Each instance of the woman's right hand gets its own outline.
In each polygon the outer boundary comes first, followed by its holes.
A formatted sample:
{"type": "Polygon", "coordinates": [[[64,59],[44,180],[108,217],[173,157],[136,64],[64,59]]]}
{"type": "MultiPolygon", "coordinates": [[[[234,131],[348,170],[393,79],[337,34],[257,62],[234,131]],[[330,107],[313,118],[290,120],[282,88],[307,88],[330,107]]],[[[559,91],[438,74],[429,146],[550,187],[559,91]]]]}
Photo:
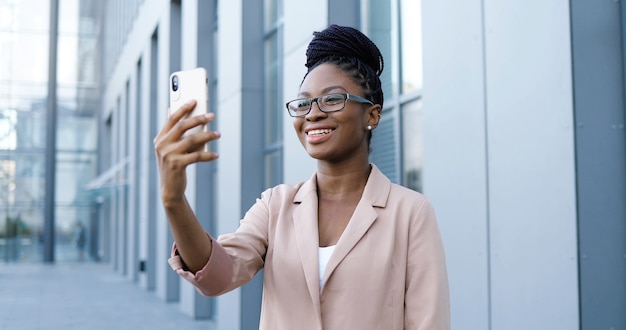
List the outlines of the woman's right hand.
{"type": "Polygon", "coordinates": [[[205,162],[214,160],[218,158],[218,154],[204,150],[204,145],[209,142],[220,138],[220,133],[212,131],[203,131],[183,136],[185,132],[195,127],[208,124],[216,116],[212,113],[191,117],[186,116],[196,107],[196,100],[188,102],[172,113],[159,133],[154,139],[154,143],[161,184],[161,196],[164,206],[168,207],[183,201],[186,184],[186,166],[198,162],[205,162]]]}

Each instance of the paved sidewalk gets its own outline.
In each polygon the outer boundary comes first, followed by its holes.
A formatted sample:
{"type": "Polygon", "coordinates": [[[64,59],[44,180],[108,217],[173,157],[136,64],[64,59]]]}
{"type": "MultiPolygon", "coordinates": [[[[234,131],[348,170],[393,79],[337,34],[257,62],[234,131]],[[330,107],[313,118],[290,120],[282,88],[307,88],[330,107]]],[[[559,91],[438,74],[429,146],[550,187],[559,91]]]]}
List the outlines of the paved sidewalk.
{"type": "Polygon", "coordinates": [[[12,264],[0,263],[0,330],[14,330],[49,329],[53,330],[80,329],[90,330],[111,329],[210,329],[211,322],[194,320],[180,311],[177,304],[167,304],[153,292],[148,292],[129,280],[115,273],[109,265],[89,263],[60,263],[55,265],[37,264],[12,264]]]}

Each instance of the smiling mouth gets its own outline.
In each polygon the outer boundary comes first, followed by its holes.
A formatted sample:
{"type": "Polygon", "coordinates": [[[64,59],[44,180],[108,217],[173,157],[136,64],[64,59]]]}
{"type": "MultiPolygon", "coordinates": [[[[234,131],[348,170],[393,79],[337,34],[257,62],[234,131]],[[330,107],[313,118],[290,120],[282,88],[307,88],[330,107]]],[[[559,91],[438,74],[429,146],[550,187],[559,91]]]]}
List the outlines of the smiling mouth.
{"type": "Polygon", "coordinates": [[[321,136],[332,132],[334,130],[332,129],[315,129],[308,132],[307,133],[308,136],[321,136]]]}

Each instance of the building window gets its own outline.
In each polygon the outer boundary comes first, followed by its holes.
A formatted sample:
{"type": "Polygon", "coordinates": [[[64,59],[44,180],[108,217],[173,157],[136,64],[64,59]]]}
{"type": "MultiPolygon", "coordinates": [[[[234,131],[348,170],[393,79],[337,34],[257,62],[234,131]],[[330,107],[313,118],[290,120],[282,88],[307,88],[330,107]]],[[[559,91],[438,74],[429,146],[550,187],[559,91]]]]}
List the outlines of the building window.
{"type": "Polygon", "coordinates": [[[407,0],[400,0],[399,18],[400,32],[400,64],[401,94],[421,93],[423,76],[422,72],[422,42],[421,19],[421,1],[407,0]]]}
{"type": "Polygon", "coordinates": [[[363,30],[378,46],[385,60],[385,69],[381,77],[385,99],[382,120],[373,135],[371,159],[392,181],[418,191],[422,191],[422,105],[421,101],[422,83],[421,1],[407,0],[370,0],[364,2],[364,11],[363,30]]]}
{"type": "Polygon", "coordinates": [[[283,124],[282,102],[283,98],[282,91],[282,34],[283,30],[282,15],[282,0],[264,0],[264,65],[264,124],[265,137],[264,146],[264,183],[265,187],[269,187],[279,184],[282,180],[283,148],[282,144],[283,138],[282,128],[283,124]]]}
{"type": "Polygon", "coordinates": [[[402,124],[401,128],[402,132],[402,184],[411,189],[418,191],[423,191],[422,180],[422,154],[423,156],[422,129],[423,115],[421,98],[413,101],[405,103],[401,106],[402,112],[402,124]]]}

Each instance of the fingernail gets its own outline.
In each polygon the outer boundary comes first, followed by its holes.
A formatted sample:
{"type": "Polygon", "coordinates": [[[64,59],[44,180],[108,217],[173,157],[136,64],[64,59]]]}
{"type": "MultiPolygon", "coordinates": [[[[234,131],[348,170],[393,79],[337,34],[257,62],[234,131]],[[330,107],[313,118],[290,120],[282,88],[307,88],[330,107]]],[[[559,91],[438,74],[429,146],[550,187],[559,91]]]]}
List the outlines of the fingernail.
{"type": "Polygon", "coordinates": [[[221,137],[221,133],[216,131],[215,130],[214,135],[217,137],[221,137]]]}

